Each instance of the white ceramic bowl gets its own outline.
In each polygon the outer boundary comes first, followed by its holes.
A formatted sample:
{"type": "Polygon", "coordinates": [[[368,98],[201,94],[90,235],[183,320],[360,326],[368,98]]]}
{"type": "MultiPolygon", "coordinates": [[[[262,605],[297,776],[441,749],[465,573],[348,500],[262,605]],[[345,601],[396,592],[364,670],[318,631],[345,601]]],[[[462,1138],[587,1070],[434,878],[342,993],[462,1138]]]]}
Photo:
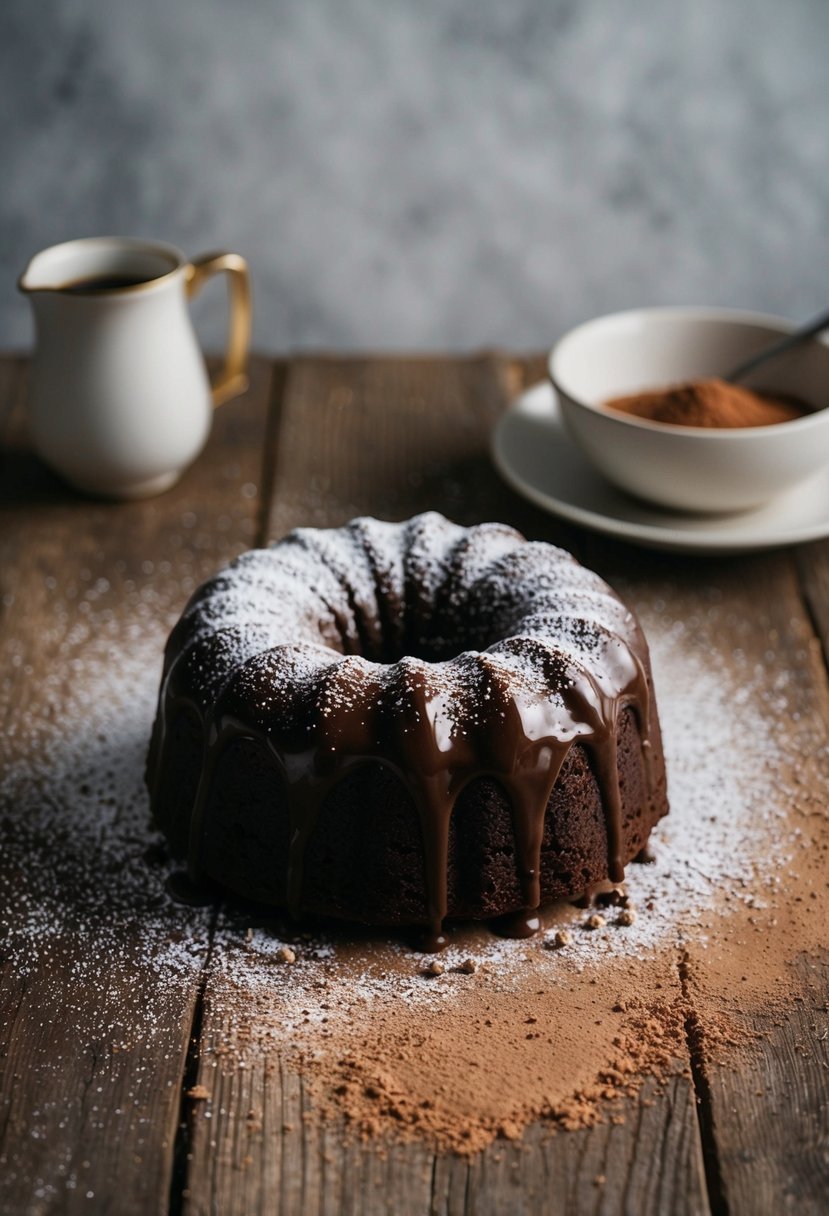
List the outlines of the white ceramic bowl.
{"type": "Polygon", "coordinates": [[[635,496],[679,511],[726,512],[756,507],[829,465],[829,370],[829,343],[813,340],[772,361],[742,382],[745,386],[799,397],[818,412],[791,421],[762,427],[717,429],[664,425],[605,410],[602,404],[609,399],[678,382],[726,374],[731,368],[791,330],[791,324],[780,318],[731,310],[692,308],[652,308],[619,313],[595,319],[568,332],[551,350],[549,372],[569,431],[593,464],[612,482],[635,496]]]}

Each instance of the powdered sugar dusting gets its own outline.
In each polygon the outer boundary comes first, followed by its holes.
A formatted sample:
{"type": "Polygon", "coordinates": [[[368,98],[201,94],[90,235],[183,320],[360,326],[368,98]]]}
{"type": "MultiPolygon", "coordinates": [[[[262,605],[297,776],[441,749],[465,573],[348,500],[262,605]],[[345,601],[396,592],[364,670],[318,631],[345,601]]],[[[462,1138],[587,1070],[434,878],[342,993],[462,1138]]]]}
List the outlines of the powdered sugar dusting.
{"type": "Polygon", "coordinates": [[[5,741],[9,759],[0,782],[0,800],[14,811],[4,822],[4,866],[0,876],[0,918],[6,949],[18,977],[33,974],[66,956],[66,937],[71,940],[76,982],[94,984],[121,966],[128,975],[136,965],[155,972],[161,985],[196,976],[205,959],[210,914],[207,910],[183,909],[166,896],[164,884],[170,868],[161,837],[150,828],[144,774],[148,735],[155,707],[163,632],[150,616],[122,622],[112,613],[92,610],[65,632],[59,648],[66,657],[60,668],[41,683],[35,703],[19,712],[5,741]]]}

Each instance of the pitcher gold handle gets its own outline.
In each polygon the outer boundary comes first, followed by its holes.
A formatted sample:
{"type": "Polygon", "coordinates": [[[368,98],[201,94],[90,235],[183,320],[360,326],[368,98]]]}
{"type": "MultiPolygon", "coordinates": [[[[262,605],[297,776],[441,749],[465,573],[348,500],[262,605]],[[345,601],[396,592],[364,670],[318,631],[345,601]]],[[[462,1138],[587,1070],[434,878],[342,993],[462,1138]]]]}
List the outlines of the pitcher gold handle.
{"type": "Polygon", "coordinates": [[[210,384],[214,408],[245,391],[249,384],[247,369],[251,332],[251,297],[250,278],[247,263],[241,255],[226,251],[201,256],[188,263],[185,269],[188,299],[195,297],[209,278],[220,272],[227,272],[229,291],[229,327],[224,366],[210,384]]]}

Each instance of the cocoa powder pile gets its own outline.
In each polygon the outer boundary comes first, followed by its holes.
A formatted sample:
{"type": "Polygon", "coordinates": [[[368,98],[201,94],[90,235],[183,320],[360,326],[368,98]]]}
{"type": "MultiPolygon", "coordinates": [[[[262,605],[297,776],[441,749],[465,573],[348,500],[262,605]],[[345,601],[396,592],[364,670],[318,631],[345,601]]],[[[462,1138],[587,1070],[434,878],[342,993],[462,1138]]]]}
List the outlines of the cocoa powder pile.
{"type": "Polygon", "coordinates": [[[605,402],[605,408],[626,413],[635,417],[665,424],[709,428],[737,428],[765,426],[793,420],[809,412],[807,405],[792,398],[756,392],[717,378],[690,381],[661,389],[614,398],[605,402]]]}
{"type": "MultiPolygon", "coordinates": [[[[633,1095],[649,1080],[658,1089],[687,1069],[682,1062],[689,1012],[678,975],[667,975],[660,962],[645,961],[633,971],[620,963],[576,969],[566,960],[542,960],[538,943],[524,955],[523,966],[479,963],[472,972],[454,966],[430,985],[441,990],[425,994],[411,987],[418,965],[402,959],[383,973],[393,996],[356,1001],[345,1017],[336,1018],[329,1038],[316,1029],[312,1049],[307,1026],[296,1035],[304,1048],[293,1063],[303,1073],[317,1119],[345,1124],[346,1132],[359,1139],[423,1139],[437,1152],[476,1153],[496,1139],[519,1140],[527,1124],[542,1118],[551,1129],[578,1129],[608,1119],[625,1122],[619,1099],[633,1095]],[[642,985],[654,995],[643,1000],[636,992],[642,985]]],[[[252,1037],[264,1048],[262,1033],[272,1016],[260,1007],[252,1037]]],[[[352,967],[341,954],[337,966],[348,974],[352,967]]]]}

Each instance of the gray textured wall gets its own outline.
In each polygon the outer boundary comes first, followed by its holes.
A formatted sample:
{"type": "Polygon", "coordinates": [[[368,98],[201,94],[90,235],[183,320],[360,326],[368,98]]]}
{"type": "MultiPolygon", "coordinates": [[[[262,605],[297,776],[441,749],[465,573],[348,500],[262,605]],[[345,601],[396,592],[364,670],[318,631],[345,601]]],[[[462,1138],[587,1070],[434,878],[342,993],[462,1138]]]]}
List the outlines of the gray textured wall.
{"type": "MultiPolygon", "coordinates": [[[[459,348],[494,343],[538,348],[567,326],[597,312],[651,302],[717,302],[804,316],[829,303],[829,2],[823,0],[227,0],[4,0],[0,8],[0,94],[3,104],[0,206],[0,345],[30,341],[28,308],[13,283],[31,251],[70,236],[114,232],[158,236],[194,252],[223,245],[246,253],[255,271],[257,344],[268,351],[306,346],[459,348]]],[[[216,299],[202,308],[201,327],[214,339],[222,316],[216,287],[216,299]]]]}

